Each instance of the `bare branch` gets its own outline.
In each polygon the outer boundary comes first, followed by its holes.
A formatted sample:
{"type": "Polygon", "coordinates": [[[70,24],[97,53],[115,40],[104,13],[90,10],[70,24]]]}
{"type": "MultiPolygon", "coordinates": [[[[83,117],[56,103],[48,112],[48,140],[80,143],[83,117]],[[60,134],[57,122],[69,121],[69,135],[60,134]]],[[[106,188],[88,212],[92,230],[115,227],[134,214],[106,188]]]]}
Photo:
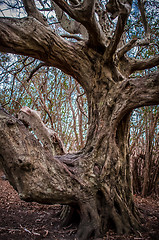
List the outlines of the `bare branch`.
{"type": "Polygon", "coordinates": [[[106,5],[107,12],[111,14],[111,18],[114,19],[118,16],[122,14],[127,14],[129,15],[131,10],[131,6],[133,1],[131,0],[124,1],[122,0],[109,0],[109,1],[106,5]]]}
{"type": "Polygon", "coordinates": [[[142,70],[151,68],[156,66],[159,65],[159,55],[157,55],[155,56],[145,60],[133,60],[133,62],[131,62],[131,73],[132,73],[138,70],[142,70]]]}
{"type": "Polygon", "coordinates": [[[106,38],[104,34],[100,25],[96,19],[95,14],[95,4],[96,0],[85,0],[80,4],[76,6],[69,5],[63,0],[54,0],[55,3],[65,12],[72,18],[79,22],[87,29],[89,36],[89,44],[91,47],[95,47],[98,51],[99,48],[100,52],[102,48],[105,48],[106,40],[106,38]]]}
{"type": "Polygon", "coordinates": [[[157,55],[148,59],[137,60],[133,58],[134,59],[127,57],[129,56],[122,56],[122,51],[120,52],[119,50],[119,58],[117,54],[116,64],[118,65],[118,68],[122,75],[126,77],[127,78],[134,72],[139,70],[143,70],[151,68],[159,65],[159,55],[157,55]]]}
{"type": "Polygon", "coordinates": [[[76,143],[79,148],[80,143],[79,145],[79,138],[78,133],[76,128],[77,124],[76,123],[77,119],[76,114],[73,107],[71,97],[69,97],[68,101],[69,99],[69,102],[70,108],[72,112],[73,118],[73,127],[76,139],[76,143]]]}
{"type": "Polygon", "coordinates": [[[123,57],[124,55],[125,54],[133,48],[139,46],[144,46],[148,47],[146,46],[150,45],[150,42],[148,38],[140,39],[137,40],[137,38],[135,38],[131,40],[117,51],[117,55],[119,59],[123,57]]]}
{"type": "Polygon", "coordinates": [[[146,38],[141,40],[136,38],[134,38],[125,45],[118,50],[116,56],[116,64],[117,64],[119,69],[123,76],[128,77],[134,72],[138,70],[143,70],[149,68],[151,68],[157,65],[158,65],[158,57],[153,57],[149,59],[145,60],[136,60],[135,58],[131,58],[126,55],[125,54],[133,48],[139,46],[145,46],[149,45],[149,41],[146,38]]]}
{"type": "Polygon", "coordinates": [[[137,78],[129,80],[130,84],[134,89],[130,97],[132,100],[130,101],[130,105],[134,105],[134,108],[137,107],[149,105],[154,105],[159,104],[159,73],[152,73],[152,74],[137,78]]]}
{"type": "Polygon", "coordinates": [[[82,107],[79,101],[79,98],[85,94],[85,93],[82,94],[77,96],[76,100],[78,104],[78,106],[82,114],[87,118],[88,118],[88,117],[84,109],[83,110],[83,105],[82,107]]]}
{"type": "Polygon", "coordinates": [[[64,11],[55,3],[52,0],[51,4],[52,2],[52,7],[54,8],[56,15],[57,18],[62,28],[69,33],[74,34],[82,34],[86,39],[88,38],[87,34],[88,35],[86,30],[83,25],[78,22],[68,18],[64,11]]]}
{"type": "Polygon", "coordinates": [[[43,24],[47,26],[47,24],[48,26],[47,21],[43,14],[40,13],[36,7],[34,0],[23,0],[23,3],[26,11],[29,17],[30,16],[31,16],[35,18],[43,24]]]}
{"type": "Polygon", "coordinates": [[[145,13],[144,4],[142,0],[138,0],[138,4],[141,14],[142,20],[145,30],[145,35],[148,37],[150,37],[150,31],[146,17],[145,13]]]}
{"type": "Polygon", "coordinates": [[[143,24],[145,29],[145,33],[146,37],[143,39],[139,39],[135,38],[133,39],[120,49],[119,49],[117,54],[119,59],[120,58],[123,57],[125,53],[132,49],[133,47],[138,46],[146,46],[150,44],[150,32],[146,17],[145,15],[144,4],[142,0],[138,0],[138,3],[142,18],[143,24]]]}
{"type": "MultiPolygon", "coordinates": [[[[19,84],[20,82],[23,87],[25,91],[28,95],[28,97],[29,95],[32,101],[33,105],[35,105],[38,110],[38,105],[35,98],[34,97],[30,91],[29,92],[28,85],[27,86],[26,82],[23,81],[17,76],[16,75],[17,82],[18,80],[19,84]]],[[[13,99],[12,100],[13,102],[13,99]]]]}
{"type": "Polygon", "coordinates": [[[11,91],[9,99],[5,104],[1,104],[2,107],[4,107],[9,104],[10,104],[10,103],[12,99],[14,88],[15,82],[16,74],[14,74],[13,79],[11,90],[11,91]]]}
{"type": "MultiPolygon", "coordinates": [[[[114,86],[114,92],[112,93],[114,97],[118,96],[118,99],[115,110],[113,114],[114,114],[113,118],[114,124],[112,124],[112,131],[114,131],[117,124],[125,115],[131,113],[132,110],[139,107],[153,105],[159,104],[159,73],[155,73],[143,77],[128,79],[124,80],[126,81],[120,82],[118,86],[114,86]]],[[[109,97],[110,99],[111,97],[111,93],[109,97]]]]}
{"type": "MultiPolygon", "coordinates": [[[[105,58],[109,58],[112,57],[116,50],[119,43],[121,39],[122,34],[123,34],[126,23],[131,10],[132,2],[132,0],[130,1],[126,1],[126,3],[121,0],[116,1],[112,0],[112,1],[110,0],[109,3],[112,2],[115,4],[115,10],[114,10],[117,15],[119,15],[118,18],[118,20],[115,32],[113,37],[108,47],[105,55],[108,56],[105,58]]],[[[108,8],[108,12],[110,11],[108,8]]]]}
{"type": "Polygon", "coordinates": [[[40,63],[33,69],[32,70],[30,73],[29,77],[27,78],[26,82],[30,82],[28,81],[33,77],[34,73],[35,73],[42,67],[46,65],[47,64],[40,62],[42,63],[40,63]]]}
{"type": "Polygon", "coordinates": [[[83,50],[82,52],[83,45],[81,44],[68,42],[59,36],[55,34],[55,32],[42,24],[34,18],[30,17],[21,19],[11,18],[0,18],[0,51],[5,52],[14,53],[29,56],[38,59],[43,62],[48,66],[53,66],[59,69],[75,78],[85,89],[89,86],[88,78],[84,79],[83,77],[87,67],[88,67],[84,62],[88,60],[83,50]],[[80,63],[82,59],[83,64],[80,63]]]}
{"type": "Polygon", "coordinates": [[[128,43],[118,50],[117,55],[119,59],[125,55],[123,54],[125,54],[129,51],[134,47],[137,40],[137,38],[135,38],[130,41],[128,43]]]}
{"type": "Polygon", "coordinates": [[[51,0],[52,4],[54,4],[54,2],[65,12],[71,17],[76,20],[77,20],[76,17],[77,19],[74,8],[68,4],[67,3],[66,1],[62,0],[51,0]]]}
{"type": "Polygon", "coordinates": [[[108,58],[113,56],[113,55],[115,52],[120,41],[122,35],[124,31],[124,29],[128,16],[124,15],[120,15],[118,19],[117,27],[116,28],[113,38],[110,43],[107,49],[108,49],[109,55],[108,53],[106,54],[108,57],[108,58]]]}

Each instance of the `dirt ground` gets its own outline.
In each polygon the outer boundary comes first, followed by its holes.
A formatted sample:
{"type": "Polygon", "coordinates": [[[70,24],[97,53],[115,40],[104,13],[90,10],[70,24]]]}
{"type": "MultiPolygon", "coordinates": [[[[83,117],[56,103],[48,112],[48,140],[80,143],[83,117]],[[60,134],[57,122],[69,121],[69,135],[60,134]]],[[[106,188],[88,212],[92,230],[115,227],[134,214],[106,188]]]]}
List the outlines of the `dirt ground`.
{"type": "MultiPolygon", "coordinates": [[[[49,206],[51,205],[43,205],[35,203],[27,203],[19,199],[18,195],[14,189],[11,186],[8,181],[2,178],[3,174],[4,173],[0,172],[0,240],[42,240],[40,239],[49,240],[75,240],[76,228],[77,227],[69,226],[65,228],[60,227],[60,220],[58,217],[58,213],[60,209],[60,205],[49,206]]],[[[125,240],[123,239],[130,240],[159,240],[159,199],[145,198],[138,197],[134,196],[136,205],[139,207],[141,213],[142,219],[142,223],[143,231],[138,232],[138,236],[128,235],[119,236],[111,231],[107,232],[103,240],[125,240]]]]}

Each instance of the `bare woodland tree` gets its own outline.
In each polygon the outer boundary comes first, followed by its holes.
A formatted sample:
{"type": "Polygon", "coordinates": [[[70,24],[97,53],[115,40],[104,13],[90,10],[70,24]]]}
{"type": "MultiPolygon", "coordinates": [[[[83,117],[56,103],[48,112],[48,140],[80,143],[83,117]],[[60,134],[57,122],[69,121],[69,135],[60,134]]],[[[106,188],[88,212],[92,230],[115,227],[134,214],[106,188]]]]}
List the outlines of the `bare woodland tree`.
{"type": "Polygon", "coordinates": [[[135,110],[132,117],[131,126],[131,136],[130,157],[131,164],[132,180],[133,190],[134,194],[140,194],[144,197],[153,193],[157,194],[158,183],[159,173],[159,154],[158,135],[157,124],[159,120],[159,106],[148,106],[150,107],[145,107],[135,110]]]}
{"type": "Polygon", "coordinates": [[[128,147],[129,120],[131,111],[135,108],[146,105],[159,104],[159,75],[157,71],[145,77],[128,78],[131,74],[137,71],[154,67],[159,64],[159,55],[146,59],[134,59],[127,56],[128,51],[137,46],[148,47],[150,40],[150,31],[145,14],[143,1],[137,0],[145,32],[144,39],[134,38],[126,42],[125,26],[131,11],[133,1],[119,0],[102,1],[88,0],[57,0],[45,1],[23,0],[20,9],[25,9],[27,16],[13,17],[0,17],[0,51],[19,54],[29,56],[39,60],[46,66],[53,66],[60,69],[65,73],[72,76],[83,88],[87,96],[89,115],[89,126],[86,144],[78,153],[53,156],[51,151],[45,149],[23,124],[2,110],[0,116],[1,123],[0,134],[0,159],[10,182],[18,192],[20,197],[24,200],[50,204],[59,203],[69,205],[79,213],[80,219],[77,234],[78,239],[87,239],[91,236],[95,238],[105,233],[111,225],[120,234],[135,231],[139,228],[139,219],[137,211],[134,206],[131,190],[129,166],[128,147]],[[42,15],[43,11],[55,12],[58,22],[64,30],[61,35],[57,34],[59,30],[51,28],[51,24],[46,16],[42,15]],[[114,27],[112,27],[112,21],[109,16],[114,19],[114,27]]]}

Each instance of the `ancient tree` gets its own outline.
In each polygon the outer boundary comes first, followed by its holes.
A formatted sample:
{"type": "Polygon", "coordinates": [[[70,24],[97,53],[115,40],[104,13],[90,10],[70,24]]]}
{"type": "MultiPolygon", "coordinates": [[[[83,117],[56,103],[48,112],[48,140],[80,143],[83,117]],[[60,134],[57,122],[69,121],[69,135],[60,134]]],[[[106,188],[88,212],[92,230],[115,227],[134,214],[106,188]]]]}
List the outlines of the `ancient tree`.
{"type": "Polygon", "coordinates": [[[98,0],[56,0],[46,1],[22,0],[22,6],[27,14],[21,18],[12,17],[0,17],[0,51],[29,56],[40,60],[43,65],[56,67],[75,78],[77,82],[81,84],[87,96],[89,115],[89,128],[85,147],[76,153],[59,155],[53,154],[52,148],[47,148],[30,133],[23,123],[2,110],[0,116],[0,159],[10,182],[18,192],[21,199],[28,201],[34,201],[51,204],[58,203],[68,205],[78,213],[80,217],[77,235],[79,239],[87,239],[91,236],[97,237],[104,234],[109,227],[113,227],[119,234],[126,233],[139,228],[139,219],[137,211],[134,206],[130,186],[129,157],[127,151],[128,146],[129,120],[131,111],[135,108],[148,105],[159,104],[159,74],[155,70],[150,76],[131,78],[131,74],[137,71],[151,68],[159,65],[159,54],[147,59],[134,59],[127,53],[137,46],[149,47],[151,32],[146,17],[143,1],[137,0],[145,33],[142,39],[133,38],[128,41],[125,29],[132,7],[133,1],[119,0],[102,1],[98,0]],[[46,16],[41,13],[45,11],[52,11],[55,15],[58,22],[64,30],[60,35],[52,28],[46,16]]]}

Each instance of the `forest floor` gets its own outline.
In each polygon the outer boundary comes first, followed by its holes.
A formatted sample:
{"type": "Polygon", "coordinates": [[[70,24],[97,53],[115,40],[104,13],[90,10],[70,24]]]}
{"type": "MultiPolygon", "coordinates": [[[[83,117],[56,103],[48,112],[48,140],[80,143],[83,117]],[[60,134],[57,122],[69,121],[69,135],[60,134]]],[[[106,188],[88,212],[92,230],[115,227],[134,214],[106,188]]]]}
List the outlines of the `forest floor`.
{"type": "MultiPolygon", "coordinates": [[[[58,216],[58,213],[60,209],[60,205],[43,205],[35,203],[27,203],[19,199],[18,195],[12,187],[7,180],[5,180],[1,177],[4,173],[0,172],[0,240],[39,240],[43,239],[46,240],[75,240],[76,227],[70,226],[66,228],[60,227],[60,220],[58,216]]],[[[143,231],[139,232],[139,236],[128,235],[124,235],[120,236],[116,234],[112,231],[107,232],[103,240],[159,240],[159,198],[143,198],[135,196],[134,195],[135,203],[140,210],[142,218],[143,231]]]]}

